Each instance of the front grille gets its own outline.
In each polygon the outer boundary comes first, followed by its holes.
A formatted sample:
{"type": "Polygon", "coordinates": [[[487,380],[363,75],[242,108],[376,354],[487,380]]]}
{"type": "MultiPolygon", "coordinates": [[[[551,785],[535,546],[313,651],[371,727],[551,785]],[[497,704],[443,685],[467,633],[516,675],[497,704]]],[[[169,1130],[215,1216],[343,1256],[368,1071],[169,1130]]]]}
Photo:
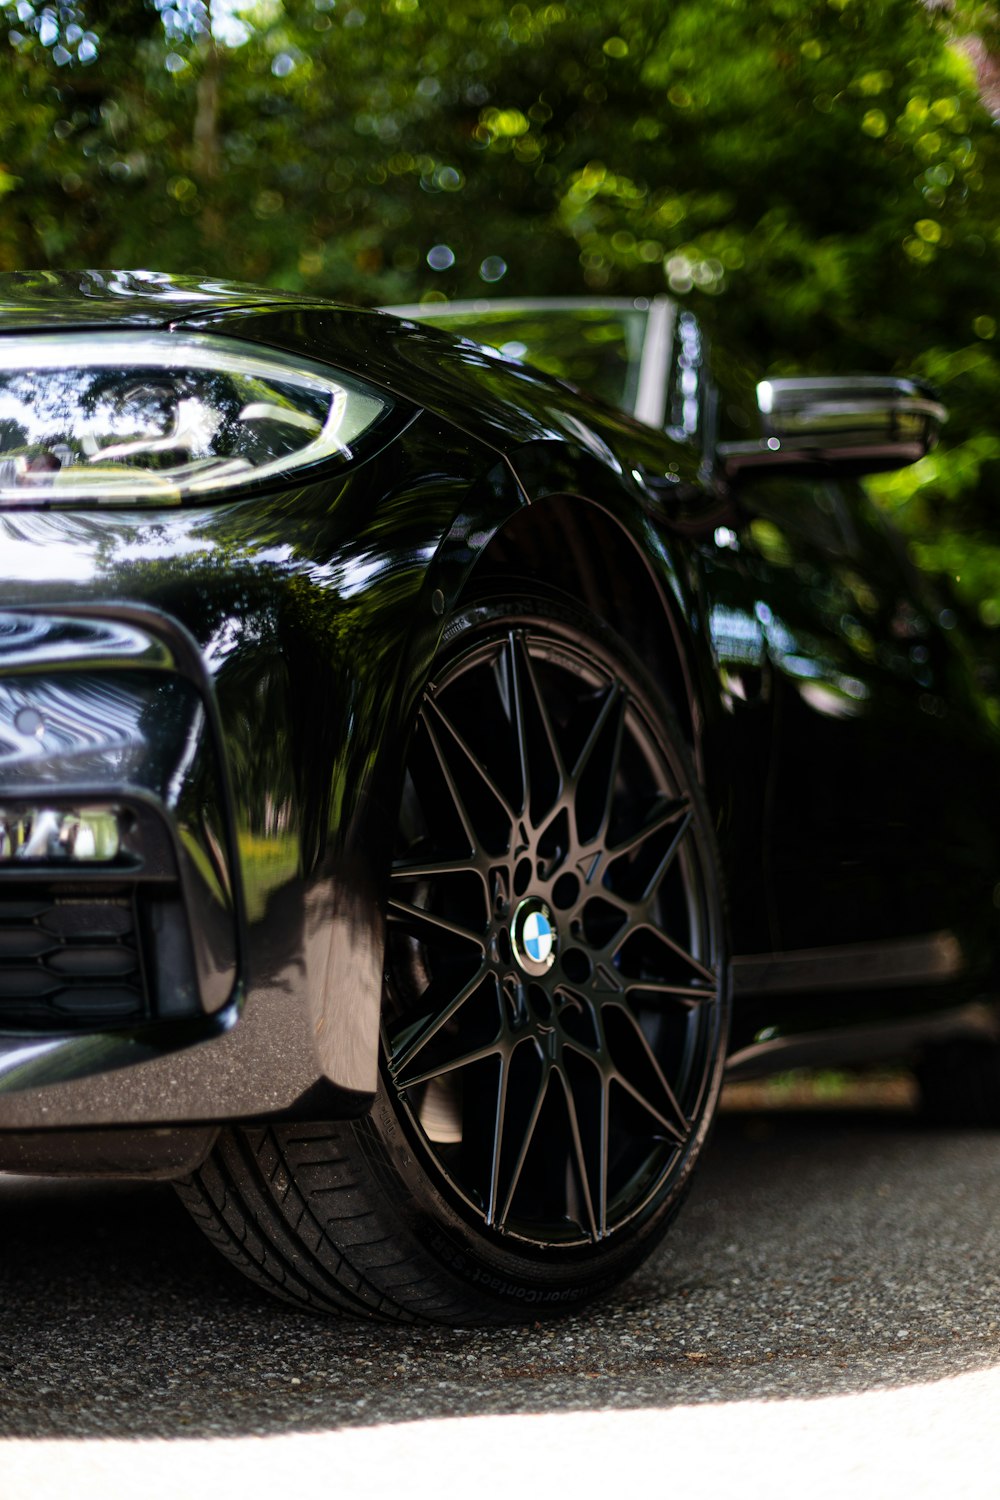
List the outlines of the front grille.
{"type": "Polygon", "coordinates": [[[149,1017],[150,1009],[144,973],[134,892],[71,892],[37,887],[5,892],[0,898],[0,1027],[70,1030],[79,1027],[133,1022],[149,1017]]]}

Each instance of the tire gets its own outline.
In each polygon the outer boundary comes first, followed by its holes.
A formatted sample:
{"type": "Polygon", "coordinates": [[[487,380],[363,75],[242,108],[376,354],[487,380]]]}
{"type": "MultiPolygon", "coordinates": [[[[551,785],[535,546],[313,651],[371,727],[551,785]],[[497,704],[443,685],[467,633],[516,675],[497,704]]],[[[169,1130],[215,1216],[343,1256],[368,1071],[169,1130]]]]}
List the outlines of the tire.
{"type": "Polygon", "coordinates": [[[408,749],[389,902],[380,1084],[375,1108],[365,1121],[228,1128],[205,1166],[179,1189],[209,1236],[253,1279],[309,1307],[461,1324],[521,1321],[575,1306],[615,1286],[653,1250],[682,1202],[717,1103],[727,1036],[728,980],[720,870],[709,814],[675,718],[631,651],[596,619],[546,601],[497,601],[471,607],[449,621],[408,749]]]}

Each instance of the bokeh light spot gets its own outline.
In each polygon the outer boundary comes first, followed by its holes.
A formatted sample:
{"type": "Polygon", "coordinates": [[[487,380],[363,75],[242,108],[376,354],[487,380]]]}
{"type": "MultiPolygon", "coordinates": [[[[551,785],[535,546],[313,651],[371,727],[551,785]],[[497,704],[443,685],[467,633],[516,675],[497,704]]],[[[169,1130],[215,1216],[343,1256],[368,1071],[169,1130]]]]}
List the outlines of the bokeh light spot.
{"type": "Polygon", "coordinates": [[[507,273],[507,264],[502,257],[494,255],[485,258],[480,265],[479,272],[480,278],[487,283],[496,283],[507,273]]]}
{"type": "Polygon", "coordinates": [[[428,265],[435,271],[444,271],[450,269],[455,263],[455,255],[451,247],[445,244],[439,244],[432,247],[427,254],[426,259],[428,265]]]}

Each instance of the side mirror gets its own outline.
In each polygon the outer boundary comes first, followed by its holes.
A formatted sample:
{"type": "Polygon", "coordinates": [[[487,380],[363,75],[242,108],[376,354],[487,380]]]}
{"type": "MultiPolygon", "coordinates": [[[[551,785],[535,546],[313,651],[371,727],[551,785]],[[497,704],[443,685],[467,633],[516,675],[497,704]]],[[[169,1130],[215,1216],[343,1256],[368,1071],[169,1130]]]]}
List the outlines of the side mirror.
{"type": "Polygon", "coordinates": [[[759,441],[718,444],[717,454],[725,474],[731,479],[748,472],[834,466],[857,473],[900,468],[921,459],[934,445],[948,413],[928,388],[911,379],[862,375],[858,377],[803,377],[774,379],[757,384],[757,398],[764,435],[759,441]]]}

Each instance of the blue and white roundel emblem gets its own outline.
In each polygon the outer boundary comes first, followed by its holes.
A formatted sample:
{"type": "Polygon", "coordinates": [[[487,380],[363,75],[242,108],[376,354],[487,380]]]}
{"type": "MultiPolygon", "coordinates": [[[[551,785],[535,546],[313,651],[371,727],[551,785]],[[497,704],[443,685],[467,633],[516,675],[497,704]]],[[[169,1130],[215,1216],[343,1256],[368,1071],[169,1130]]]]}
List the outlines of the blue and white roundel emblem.
{"type": "Polygon", "coordinates": [[[558,936],[552,913],[538,898],[528,898],[520,903],[515,914],[511,929],[514,953],[521,968],[531,975],[540,976],[550,969],[555,960],[558,936]]]}
{"type": "Polygon", "coordinates": [[[537,963],[545,963],[551,955],[554,943],[554,934],[552,926],[542,911],[533,911],[527,915],[522,928],[522,939],[524,950],[529,957],[537,963]]]}

